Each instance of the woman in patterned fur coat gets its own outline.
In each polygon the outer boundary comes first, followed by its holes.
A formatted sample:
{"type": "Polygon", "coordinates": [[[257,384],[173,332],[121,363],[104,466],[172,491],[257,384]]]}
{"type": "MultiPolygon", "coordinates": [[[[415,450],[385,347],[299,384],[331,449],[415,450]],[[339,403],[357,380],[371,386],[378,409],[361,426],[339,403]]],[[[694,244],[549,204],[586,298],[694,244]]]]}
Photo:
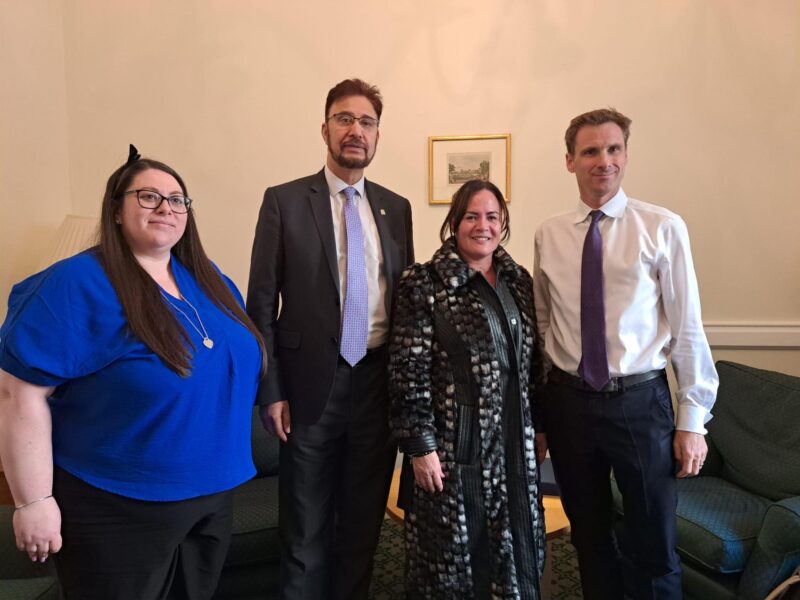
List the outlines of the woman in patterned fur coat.
{"type": "Polygon", "coordinates": [[[399,284],[390,341],[391,426],[404,454],[399,503],[405,509],[406,587],[408,598],[475,599],[501,598],[538,599],[545,544],[543,513],[538,486],[537,452],[535,443],[536,403],[543,377],[541,348],[536,331],[531,277],[499,244],[509,238],[509,214],[501,191],[491,183],[473,179],[457,190],[440,233],[443,244],[428,263],[407,268],[399,284]]]}

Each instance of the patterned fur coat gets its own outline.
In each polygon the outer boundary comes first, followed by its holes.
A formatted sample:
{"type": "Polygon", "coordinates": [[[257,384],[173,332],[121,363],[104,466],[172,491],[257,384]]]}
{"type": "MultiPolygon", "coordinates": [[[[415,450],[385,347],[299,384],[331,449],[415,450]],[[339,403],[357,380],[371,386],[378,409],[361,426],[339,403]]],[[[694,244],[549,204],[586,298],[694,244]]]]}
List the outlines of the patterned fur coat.
{"type": "MultiPolygon", "coordinates": [[[[390,342],[390,366],[391,426],[404,453],[415,453],[436,448],[445,474],[443,493],[429,494],[414,484],[410,464],[405,464],[400,496],[406,499],[407,574],[409,589],[422,598],[472,598],[472,575],[459,462],[469,444],[479,444],[483,498],[487,516],[493,599],[519,597],[509,519],[504,446],[501,427],[503,405],[497,359],[487,317],[477,292],[467,283],[477,275],[458,255],[451,237],[426,265],[414,264],[403,274],[397,293],[390,342]],[[470,440],[458,423],[469,423],[475,409],[479,419],[479,440],[470,440]]],[[[493,258],[519,309],[522,323],[519,383],[528,494],[540,575],[544,559],[545,534],[542,509],[540,505],[531,408],[543,383],[541,348],[536,330],[531,276],[499,246],[493,258]]]]}

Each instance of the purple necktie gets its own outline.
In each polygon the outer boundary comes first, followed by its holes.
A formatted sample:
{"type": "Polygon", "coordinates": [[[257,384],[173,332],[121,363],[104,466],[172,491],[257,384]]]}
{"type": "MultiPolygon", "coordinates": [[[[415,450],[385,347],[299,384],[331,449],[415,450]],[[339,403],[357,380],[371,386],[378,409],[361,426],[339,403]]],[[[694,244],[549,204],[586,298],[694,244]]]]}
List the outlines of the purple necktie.
{"type": "Polygon", "coordinates": [[[353,187],[347,187],[343,191],[346,198],[344,213],[346,232],[347,256],[346,283],[340,349],[340,354],[351,366],[355,366],[366,354],[368,327],[368,294],[362,226],[355,200],[357,190],[353,187]]]}
{"type": "Polygon", "coordinates": [[[606,344],[602,247],[602,239],[599,229],[599,222],[604,215],[600,210],[590,212],[592,220],[586,235],[583,248],[581,275],[581,335],[582,357],[578,371],[588,385],[597,391],[601,390],[610,380],[606,344]]]}

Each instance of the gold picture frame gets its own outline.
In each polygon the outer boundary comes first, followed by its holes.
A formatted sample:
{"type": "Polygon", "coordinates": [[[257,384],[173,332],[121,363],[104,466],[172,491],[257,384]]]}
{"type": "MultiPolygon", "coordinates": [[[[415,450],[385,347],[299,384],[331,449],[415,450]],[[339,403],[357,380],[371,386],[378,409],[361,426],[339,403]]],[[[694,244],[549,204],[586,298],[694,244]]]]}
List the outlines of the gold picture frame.
{"type": "Polygon", "coordinates": [[[510,168],[511,134],[486,134],[484,135],[432,136],[428,137],[429,197],[429,204],[450,204],[454,192],[467,180],[477,178],[484,178],[492,182],[499,188],[507,202],[511,202],[510,191],[510,168]]]}

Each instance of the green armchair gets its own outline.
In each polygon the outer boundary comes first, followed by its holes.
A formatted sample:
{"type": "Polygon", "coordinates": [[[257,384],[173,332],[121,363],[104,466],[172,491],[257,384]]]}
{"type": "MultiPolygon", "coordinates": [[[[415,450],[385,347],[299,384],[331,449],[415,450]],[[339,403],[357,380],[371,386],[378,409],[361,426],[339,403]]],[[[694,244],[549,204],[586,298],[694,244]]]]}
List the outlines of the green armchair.
{"type": "Polygon", "coordinates": [[[266,600],[277,598],[280,558],[278,527],[278,485],[279,443],[276,437],[268,435],[262,426],[256,408],[253,413],[252,434],[253,458],[258,475],[237,489],[234,496],[233,529],[231,544],[215,595],[215,600],[266,600]]]}
{"type": "Polygon", "coordinates": [[[684,572],[684,590],[687,598],[708,599],[762,599],[800,564],[800,378],[721,361],[716,364],[720,377],[720,387],[713,419],[707,424],[709,454],[699,478],[678,480],[678,537],[684,572]]]}
{"type": "MultiPolygon", "coordinates": [[[[719,392],[706,438],[710,450],[699,477],[678,480],[678,551],[682,561],[684,597],[688,600],[762,600],[800,564],[800,378],[719,360],[716,365],[720,378],[719,392]]],[[[613,485],[617,510],[621,513],[621,497],[613,485]]]]}

